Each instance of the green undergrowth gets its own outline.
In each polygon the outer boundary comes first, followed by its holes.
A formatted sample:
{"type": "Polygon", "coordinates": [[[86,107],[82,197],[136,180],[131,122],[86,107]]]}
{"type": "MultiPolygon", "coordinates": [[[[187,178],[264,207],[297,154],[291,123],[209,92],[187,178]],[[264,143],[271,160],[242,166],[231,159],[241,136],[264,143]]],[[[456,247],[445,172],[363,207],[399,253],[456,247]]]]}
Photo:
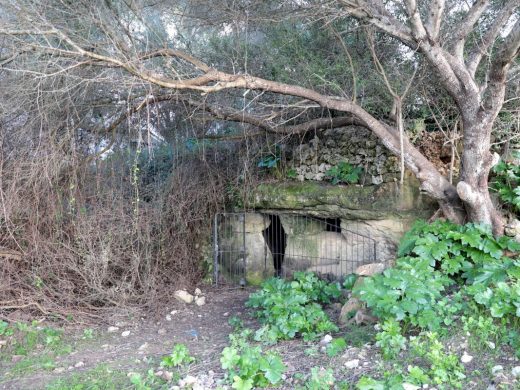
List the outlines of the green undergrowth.
{"type": "MultiPolygon", "coordinates": [[[[504,161],[500,161],[493,169],[494,176],[490,184],[490,188],[498,193],[499,197],[503,204],[518,216],[520,213],[520,165],[517,165],[511,162],[504,161]]],[[[513,156],[515,158],[520,158],[520,153],[516,152],[513,156]]]]}
{"type": "Polygon", "coordinates": [[[260,291],[252,294],[246,304],[249,307],[255,309],[255,315],[263,325],[255,334],[255,340],[274,343],[279,340],[286,340],[301,336],[305,341],[314,339],[318,336],[330,332],[335,332],[339,329],[329,318],[323,310],[322,304],[329,303],[341,295],[341,290],[338,283],[327,283],[311,273],[296,272],[293,281],[288,281],[281,279],[273,278],[263,283],[260,291]]]}
{"type": "Polygon", "coordinates": [[[128,389],[133,387],[131,382],[127,375],[124,371],[113,370],[106,365],[100,365],[90,370],[72,374],[62,378],[56,379],[49,383],[45,388],[47,390],[112,390],[128,389]]]}
{"type": "Polygon", "coordinates": [[[5,366],[10,368],[4,374],[4,379],[25,375],[38,370],[52,370],[56,368],[55,361],[58,356],[65,355],[71,353],[73,349],[72,345],[65,340],[62,330],[46,326],[41,326],[37,320],[30,323],[19,322],[13,323],[9,323],[5,321],[0,321],[0,341],[2,341],[2,345],[0,349],[0,361],[3,361],[5,366]]]}
{"type": "Polygon", "coordinates": [[[520,262],[518,258],[519,244],[507,237],[495,238],[488,227],[476,224],[456,225],[446,222],[438,221],[431,224],[419,222],[406,234],[401,243],[395,267],[385,270],[382,274],[367,278],[353,290],[380,320],[381,328],[376,337],[376,345],[380,347],[384,358],[389,362],[390,368],[378,378],[364,377],[357,384],[357,389],[402,389],[404,383],[411,386],[434,385],[441,389],[455,389],[464,388],[466,374],[458,356],[454,355],[443,343],[455,335],[466,335],[470,349],[489,354],[508,347],[520,358],[520,262]],[[391,362],[407,360],[411,363],[406,368],[392,367],[391,362]]]}

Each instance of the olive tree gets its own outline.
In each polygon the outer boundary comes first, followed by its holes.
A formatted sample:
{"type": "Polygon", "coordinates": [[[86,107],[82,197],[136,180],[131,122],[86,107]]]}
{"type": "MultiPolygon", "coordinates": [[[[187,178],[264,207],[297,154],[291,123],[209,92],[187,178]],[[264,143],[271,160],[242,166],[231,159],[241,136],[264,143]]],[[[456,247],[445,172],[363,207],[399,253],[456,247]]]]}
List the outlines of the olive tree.
{"type": "MultiPolygon", "coordinates": [[[[12,1],[0,0],[0,14],[4,44],[0,60],[3,70],[38,79],[67,75],[74,81],[80,69],[88,68],[90,77],[102,86],[104,78],[118,88],[117,95],[125,95],[128,102],[117,117],[120,121],[150,104],[166,100],[181,101],[188,106],[197,107],[219,119],[248,123],[264,131],[291,133],[355,123],[370,129],[392,153],[400,155],[406,166],[420,180],[422,189],[436,199],[446,217],[460,223],[468,220],[492,225],[495,233],[501,234],[505,221],[492,202],[487,184],[490,170],[498,159],[491,149],[491,139],[494,123],[503,106],[509,79],[515,80],[515,65],[520,49],[520,6],[517,0],[475,0],[471,5],[459,0],[414,0],[394,1],[369,0],[234,1],[211,2],[191,1],[65,1],[38,2],[29,0],[12,1]],[[206,62],[204,51],[213,35],[224,35],[236,25],[247,33],[249,23],[283,23],[287,18],[321,22],[326,29],[333,21],[354,20],[358,28],[371,28],[395,41],[396,56],[407,48],[409,56],[426,63],[454,103],[462,121],[463,143],[459,181],[455,186],[391,123],[372,112],[353,96],[331,94],[308,85],[260,76],[262,70],[246,67],[223,66],[226,60],[206,62]],[[272,104],[268,112],[255,105],[262,94],[295,99],[288,106],[301,108],[301,102],[342,113],[331,118],[309,117],[305,120],[273,121],[280,116],[272,104]],[[234,107],[232,101],[257,93],[241,110],[234,107]]],[[[341,40],[343,31],[335,31],[335,35],[341,40]]],[[[237,58],[243,55],[242,50],[236,49],[237,58]]],[[[243,65],[248,58],[239,58],[243,65]]]]}

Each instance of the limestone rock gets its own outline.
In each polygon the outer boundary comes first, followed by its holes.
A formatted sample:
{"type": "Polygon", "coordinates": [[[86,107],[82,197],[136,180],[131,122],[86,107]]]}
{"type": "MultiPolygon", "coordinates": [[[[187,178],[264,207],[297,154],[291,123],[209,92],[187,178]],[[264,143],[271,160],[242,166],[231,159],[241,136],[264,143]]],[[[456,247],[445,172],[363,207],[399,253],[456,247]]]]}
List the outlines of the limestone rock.
{"type": "Polygon", "coordinates": [[[344,324],[348,322],[349,318],[348,317],[350,313],[356,312],[362,308],[363,307],[363,303],[362,302],[359,298],[355,297],[351,297],[343,306],[341,310],[340,315],[339,321],[344,324]]]}
{"type": "Polygon", "coordinates": [[[174,292],[174,297],[178,300],[185,303],[190,304],[193,302],[194,298],[195,297],[187,292],[188,291],[182,290],[178,290],[174,292]]]}
{"type": "Polygon", "coordinates": [[[340,233],[328,231],[323,231],[319,233],[310,235],[289,235],[287,238],[283,268],[284,274],[289,275],[296,271],[304,271],[315,272],[322,275],[340,276],[353,273],[357,264],[373,261],[375,255],[374,246],[364,240],[346,239],[344,235],[340,233]]]}
{"type": "Polygon", "coordinates": [[[270,219],[266,216],[262,214],[258,213],[245,213],[243,220],[241,215],[237,218],[230,221],[229,222],[232,228],[236,232],[243,232],[245,229],[245,233],[260,233],[267,228],[270,224],[270,219]]]}
{"type": "Polygon", "coordinates": [[[275,183],[264,183],[255,187],[248,202],[249,207],[283,212],[287,210],[304,210],[305,214],[323,218],[338,217],[348,220],[378,220],[391,219],[398,222],[402,219],[413,221],[418,218],[429,218],[437,205],[435,201],[420,192],[418,181],[409,177],[403,187],[396,183],[385,183],[378,186],[369,185],[365,186],[348,185],[344,186],[337,186],[316,182],[303,182],[291,181],[275,183]]]}
{"type": "Polygon", "coordinates": [[[322,232],[326,231],[326,224],[318,220],[297,215],[281,214],[280,213],[279,217],[282,224],[284,230],[286,234],[291,236],[298,235],[313,235],[322,232]]]}
{"type": "Polygon", "coordinates": [[[382,273],[385,269],[385,264],[381,263],[369,263],[371,264],[366,264],[361,266],[356,269],[355,274],[359,275],[360,276],[371,276],[382,273]]]}
{"type": "Polygon", "coordinates": [[[465,364],[469,363],[473,360],[473,356],[469,355],[465,350],[464,352],[460,360],[461,360],[461,362],[465,364]]]}
{"type": "Polygon", "coordinates": [[[271,222],[270,218],[262,214],[252,213],[246,213],[244,219],[238,218],[231,219],[223,231],[225,234],[220,243],[220,248],[225,255],[222,258],[223,272],[227,272],[231,279],[244,275],[247,282],[252,285],[258,285],[264,280],[274,275],[275,273],[272,254],[267,245],[264,236],[262,232],[269,226],[271,222]]]}
{"type": "Polygon", "coordinates": [[[499,373],[503,372],[504,368],[502,365],[496,365],[492,367],[491,371],[492,375],[496,376],[499,373]]]}

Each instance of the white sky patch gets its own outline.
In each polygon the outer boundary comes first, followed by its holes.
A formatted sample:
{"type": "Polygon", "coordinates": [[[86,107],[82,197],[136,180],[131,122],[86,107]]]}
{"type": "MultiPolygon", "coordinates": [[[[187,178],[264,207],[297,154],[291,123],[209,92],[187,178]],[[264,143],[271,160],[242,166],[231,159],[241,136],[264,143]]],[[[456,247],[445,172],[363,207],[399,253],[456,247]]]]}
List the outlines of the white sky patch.
{"type": "Polygon", "coordinates": [[[178,29],[176,25],[171,19],[167,18],[163,18],[163,25],[165,26],[166,32],[170,41],[175,41],[179,34],[178,29]]]}

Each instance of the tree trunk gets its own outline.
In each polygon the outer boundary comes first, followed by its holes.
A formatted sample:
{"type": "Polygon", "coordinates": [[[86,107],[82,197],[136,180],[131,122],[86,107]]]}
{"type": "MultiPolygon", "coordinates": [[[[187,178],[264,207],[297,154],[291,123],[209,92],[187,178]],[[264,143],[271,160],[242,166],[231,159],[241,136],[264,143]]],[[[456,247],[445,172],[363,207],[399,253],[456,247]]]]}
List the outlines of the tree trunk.
{"type": "Polygon", "coordinates": [[[464,147],[461,162],[460,182],[457,185],[457,192],[465,207],[469,220],[477,222],[491,225],[493,229],[494,234],[499,235],[503,234],[504,226],[504,220],[502,216],[496,208],[491,199],[488,184],[488,179],[490,170],[498,161],[498,155],[493,155],[490,150],[490,144],[491,132],[493,124],[492,115],[481,109],[474,113],[463,113],[464,140],[463,141],[464,147]]]}

